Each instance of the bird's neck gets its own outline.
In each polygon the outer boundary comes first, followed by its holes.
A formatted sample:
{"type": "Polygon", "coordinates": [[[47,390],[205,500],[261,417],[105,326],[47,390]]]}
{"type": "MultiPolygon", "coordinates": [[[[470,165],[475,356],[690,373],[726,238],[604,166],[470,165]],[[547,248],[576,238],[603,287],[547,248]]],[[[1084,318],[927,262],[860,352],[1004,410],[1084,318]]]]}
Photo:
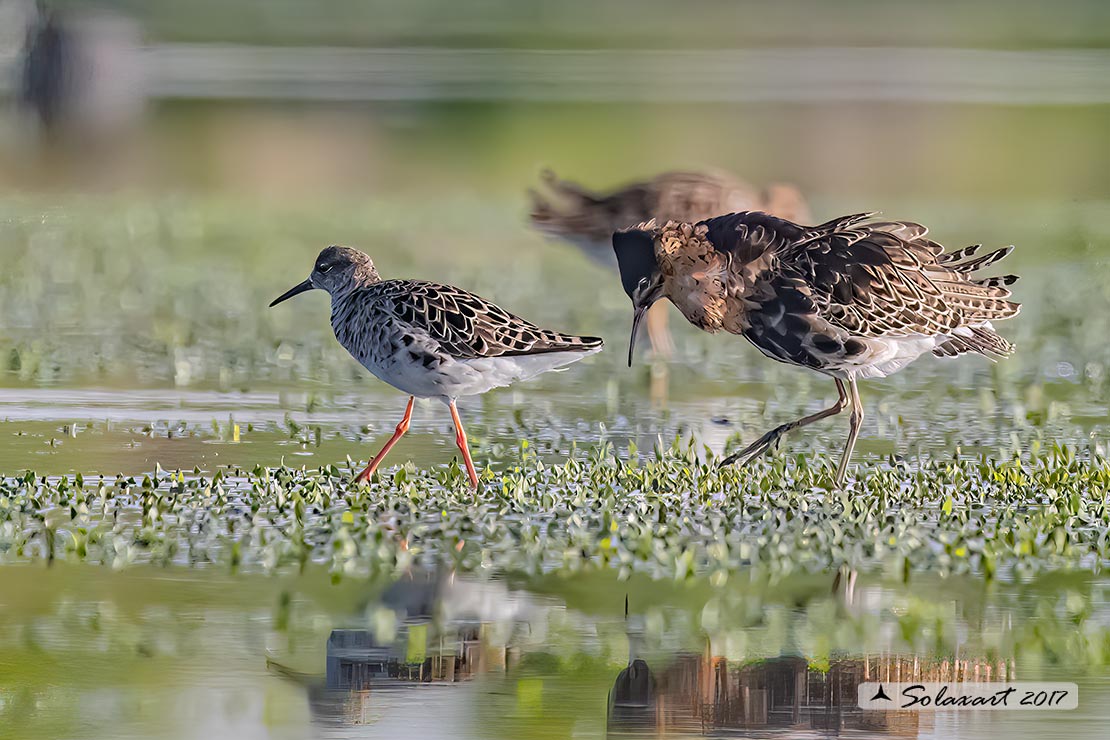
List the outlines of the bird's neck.
{"type": "Polygon", "coordinates": [[[382,280],[373,264],[362,264],[357,267],[353,276],[352,284],[354,283],[359,287],[366,287],[381,282],[382,280]]]}
{"type": "Polygon", "coordinates": [[[342,285],[334,287],[331,291],[331,295],[333,306],[344,301],[353,293],[359,290],[373,286],[383,281],[374,267],[362,265],[358,267],[350,280],[345,281],[342,285]]]}
{"type": "Polygon", "coordinates": [[[692,324],[708,332],[726,331],[740,334],[749,326],[748,313],[760,276],[771,267],[775,256],[769,251],[765,251],[748,260],[740,260],[733,254],[716,249],[709,239],[706,225],[670,222],[659,230],[655,243],[657,261],[664,278],[664,293],[692,324]]]}
{"type": "Polygon", "coordinates": [[[346,281],[343,285],[337,286],[331,291],[332,301],[332,318],[338,313],[345,313],[347,305],[363,301],[366,295],[365,290],[369,288],[384,282],[371,267],[372,274],[361,277],[357,280],[346,281]]]}
{"type": "Polygon", "coordinates": [[[655,241],[656,257],[664,279],[664,293],[687,319],[691,323],[706,331],[715,332],[722,329],[727,311],[726,300],[728,277],[728,256],[716,251],[708,240],[705,227],[687,223],[669,222],[660,229],[655,241]]]}

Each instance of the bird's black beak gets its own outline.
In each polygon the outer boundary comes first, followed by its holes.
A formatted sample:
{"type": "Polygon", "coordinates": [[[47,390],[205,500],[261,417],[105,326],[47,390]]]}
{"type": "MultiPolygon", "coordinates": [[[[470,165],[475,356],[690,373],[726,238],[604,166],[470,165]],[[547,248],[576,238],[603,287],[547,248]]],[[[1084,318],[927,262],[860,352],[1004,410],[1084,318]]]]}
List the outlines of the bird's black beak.
{"type": "Polygon", "coordinates": [[[270,303],[269,306],[272,307],[293,297],[307,291],[311,290],[315,288],[310,279],[306,279],[306,280],[290,289],[270,303]]]}
{"type": "Polygon", "coordinates": [[[642,305],[635,308],[629,345],[628,360],[628,366],[632,367],[634,348],[640,324],[650,305],[642,305]]]}

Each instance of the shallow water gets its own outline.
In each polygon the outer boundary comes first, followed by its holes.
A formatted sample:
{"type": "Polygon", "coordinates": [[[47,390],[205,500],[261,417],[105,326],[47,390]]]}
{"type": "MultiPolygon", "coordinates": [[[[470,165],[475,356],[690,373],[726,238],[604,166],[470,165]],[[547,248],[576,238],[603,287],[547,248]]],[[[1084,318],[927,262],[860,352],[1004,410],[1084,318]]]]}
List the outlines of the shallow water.
{"type": "Polygon", "coordinates": [[[1006,734],[1052,738],[1101,737],[1110,704],[1110,682],[1088,664],[1092,650],[1106,650],[1107,582],[1080,576],[982,590],[973,580],[923,578],[910,587],[845,571],[838,577],[803,577],[772,583],[739,579],[722,589],[634,579],[618,583],[603,572],[575,579],[491,580],[456,574],[414,575],[393,585],[348,579],[329,586],[323,572],[260,580],[191,571],[137,568],[119,572],[64,565],[49,571],[19,566],[5,569],[0,635],[6,678],[0,689],[0,714],[11,737],[395,737],[400,731],[411,737],[698,737],[702,736],[990,738],[1006,734]],[[855,707],[855,685],[861,680],[958,676],[973,680],[1069,680],[1080,685],[1081,709],[1072,712],[862,713],[855,707]]]}
{"type": "MultiPolygon", "coordinates": [[[[5,471],[30,468],[46,473],[135,473],[162,467],[271,464],[290,454],[315,464],[369,457],[376,442],[393,429],[405,399],[358,367],[330,337],[325,297],[311,294],[270,310],[264,304],[309,269],[314,240],[280,242],[277,248],[243,250],[236,237],[283,217],[300,229],[328,212],[306,208],[298,218],[260,206],[246,207],[235,225],[227,224],[224,205],[186,200],[92,207],[82,201],[46,210],[32,202],[10,206],[0,232],[14,260],[0,282],[0,302],[7,318],[0,355],[7,355],[6,387],[0,390],[0,429],[11,442],[0,451],[5,471]],[[223,446],[238,423],[242,448],[223,446]],[[109,276],[123,287],[105,291],[109,276]]],[[[828,380],[766,360],[737,337],[713,337],[697,332],[672,311],[671,326],[679,348],[669,363],[642,352],[632,369],[622,366],[631,312],[611,277],[564,245],[546,243],[518,222],[510,200],[488,205],[479,249],[462,214],[463,202],[446,203],[453,222],[409,228],[411,243],[443,238],[443,230],[460,231],[458,256],[449,263],[411,264],[422,252],[386,250],[376,237],[374,254],[384,274],[429,276],[464,283],[539,322],[606,337],[609,350],[563,372],[462,402],[463,417],[478,447],[565,435],[587,444],[603,439],[645,447],[691,433],[718,454],[727,443],[751,439],[775,424],[825,406],[836,392],[828,380]],[[510,255],[512,281],[505,281],[482,266],[490,253],[510,255]],[[534,287],[546,283],[559,286],[558,300],[534,287]]],[[[1110,269],[1097,255],[1110,249],[1110,205],[1066,206],[1019,214],[1009,207],[980,211],[984,223],[1018,222],[1006,235],[1026,237],[1007,265],[1025,276],[1017,291],[1026,308],[1004,331],[1020,345],[1017,356],[997,364],[970,357],[948,362],[925,358],[892,378],[862,385],[868,416],[860,446],[864,455],[946,454],[956,447],[993,452],[1038,438],[1103,449],[1110,350],[1100,341],[1110,302],[1099,281],[1110,269]]],[[[449,418],[439,403],[419,404],[412,435],[397,450],[422,465],[442,463],[451,452],[449,418]]],[[[833,419],[789,441],[787,450],[836,451],[846,430],[846,420],[833,419]]],[[[417,214],[415,205],[377,202],[368,206],[382,217],[399,219],[398,208],[417,214]]],[[[967,227],[936,236],[957,245],[985,236],[967,227]]],[[[360,219],[341,229],[357,244],[365,226],[360,219]]],[[[970,206],[961,203],[956,221],[969,217],[970,206]]]]}

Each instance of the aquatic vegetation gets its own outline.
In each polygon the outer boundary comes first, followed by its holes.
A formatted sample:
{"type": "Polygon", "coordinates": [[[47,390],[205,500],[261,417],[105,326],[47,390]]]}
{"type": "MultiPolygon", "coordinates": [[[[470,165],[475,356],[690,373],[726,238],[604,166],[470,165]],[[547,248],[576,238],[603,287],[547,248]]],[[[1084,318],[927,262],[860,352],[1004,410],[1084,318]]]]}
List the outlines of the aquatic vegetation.
{"type": "Polygon", "coordinates": [[[296,571],[311,563],[327,566],[334,577],[391,574],[415,566],[448,565],[459,570],[506,574],[610,570],[623,577],[640,572],[658,580],[706,577],[717,586],[742,569],[778,578],[794,572],[819,572],[842,565],[910,580],[915,572],[980,575],[988,579],[1019,580],[1039,573],[1067,570],[1099,572],[1110,556],[1110,461],[1057,447],[1022,458],[996,460],[963,458],[865,468],[850,491],[834,490],[829,458],[778,458],[752,467],[718,469],[692,446],[677,442],[670,449],[618,457],[607,444],[574,453],[564,464],[546,464],[523,442],[498,468],[484,470],[482,491],[471,492],[458,465],[421,470],[409,465],[376,474],[368,485],[351,485],[355,464],[308,469],[286,467],[219,471],[212,476],[161,471],[141,478],[7,477],[0,488],[0,562],[74,560],[120,568],[137,562],[269,572],[296,571]]]}

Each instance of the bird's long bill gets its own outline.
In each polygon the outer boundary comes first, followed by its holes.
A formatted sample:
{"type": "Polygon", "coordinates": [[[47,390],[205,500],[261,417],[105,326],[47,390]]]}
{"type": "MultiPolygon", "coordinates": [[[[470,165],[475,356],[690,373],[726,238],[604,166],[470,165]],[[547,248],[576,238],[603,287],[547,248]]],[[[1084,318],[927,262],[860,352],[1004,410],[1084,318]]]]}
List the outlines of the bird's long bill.
{"type": "Polygon", "coordinates": [[[646,306],[640,306],[635,309],[630,338],[628,358],[628,366],[632,367],[634,348],[640,324],[649,307],[646,306]]]}
{"type": "Polygon", "coordinates": [[[312,290],[314,287],[309,279],[306,280],[287,291],[272,302],[269,306],[272,307],[295,296],[307,291],[312,290]]]}

